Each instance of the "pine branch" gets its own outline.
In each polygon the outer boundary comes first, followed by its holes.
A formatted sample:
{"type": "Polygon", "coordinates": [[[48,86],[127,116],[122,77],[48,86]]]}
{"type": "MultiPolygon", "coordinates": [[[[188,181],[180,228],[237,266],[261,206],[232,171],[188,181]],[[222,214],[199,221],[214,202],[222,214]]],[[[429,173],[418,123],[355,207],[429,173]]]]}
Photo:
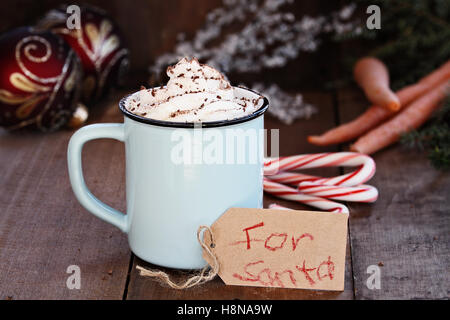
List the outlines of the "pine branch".
{"type": "MultiPolygon", "coordinates": [[[[418,0],[413,2],[406,0],[357,0],[360,10],[364,12],[368,5],[375,4],[381,7],[381,30],[368,30],[365,26],[364,14],[361,23],[362,32],[341,35],[335,40],[342,41],[361,39],[363,48],[368,47],[365,54],[378,57],[385,62],[389,69],[393,89],[396,90],[406,85],[413,83],[438,67],[450,58],[450,12],[450,5],[448,1],[436,0],[418,0]]],[[[351,66],[348,71],[350,74],[351,66]]]]}
{"type": "Polygon", "coordinates": [[[446,100],[438,113],[421,129],[410,132],[402,136],[401,143],[408,148],[426,152],[433,166],[438,169],[447,170],[450,168],[450,95],[446,100]]]}

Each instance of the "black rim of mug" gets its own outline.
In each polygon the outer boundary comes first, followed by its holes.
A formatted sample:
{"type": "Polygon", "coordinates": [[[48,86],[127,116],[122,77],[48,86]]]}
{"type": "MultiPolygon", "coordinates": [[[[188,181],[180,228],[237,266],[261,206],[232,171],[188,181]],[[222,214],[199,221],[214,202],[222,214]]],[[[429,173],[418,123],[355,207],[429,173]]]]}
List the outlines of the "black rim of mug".
{"type": "MultiPolygon", "coordinates": [[[[203,128],[218,127],[232,125],[241,123],[249,121],[263,115],[269,106],[269,102],[266,97],[262,96],[263,100],[263,105],[257,110],[251,114],[246,116],[230,120],[226,120],[206,122],[197,122],[193,123],[183,122],[174,122],[159,120],[152,119],[140,116],[133,113],[127,110],[125,104],[127,98],[136,93],[133,93],[126,96],[120,100],[119,104],[119,108],[122,113],[129,118],[136,121],[143,123],[152,125],[165,127],[186,128],[197,128],[201,127],[203,128]]],[[[253,90],[247,88],[239,87],[241,89],[249,91],[256,94],[261,95],[253,90]]]]}

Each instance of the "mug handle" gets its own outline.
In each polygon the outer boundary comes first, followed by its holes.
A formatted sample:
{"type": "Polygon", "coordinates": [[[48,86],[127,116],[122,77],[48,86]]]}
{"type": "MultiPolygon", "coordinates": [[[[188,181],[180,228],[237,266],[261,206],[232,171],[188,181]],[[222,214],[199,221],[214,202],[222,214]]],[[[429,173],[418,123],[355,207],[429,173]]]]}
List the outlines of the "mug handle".
{"type": "Polygon", "coordinates": [[[124,142],[124,129],[123,124],[109,123],[105,124],[96,124],[85,126],[74,133],[69,142],[68,149],[68,171],[72,189],[81,205],[90,212],[101,219],[112,224],[124,232],[128,232],[127,216],[97,199],[89,190],[86,185],[83,175],[81,154],[83,146],[87,141],[102,138],[111,138],[124,142]]]}

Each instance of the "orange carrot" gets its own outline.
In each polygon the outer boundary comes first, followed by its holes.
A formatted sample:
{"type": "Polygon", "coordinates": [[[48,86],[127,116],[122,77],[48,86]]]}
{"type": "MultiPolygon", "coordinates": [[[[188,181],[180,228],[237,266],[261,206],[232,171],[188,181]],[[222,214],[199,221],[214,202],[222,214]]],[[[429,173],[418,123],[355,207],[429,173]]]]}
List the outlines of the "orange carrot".
{"type": "Polygon", "coordinates": [[[417,128],[423,124],[435,110],[439,107],[440,103],[445,97],[448,92],[450,81],[447,81],[422,96],[413,102],[393,118],[359,138],[350,148],[353,151],[367,154],[371,154],[396,142],[402,134],[417,128]]]}
{"type": "Polygon", "coordinates": [[[379,106],[392,111],[398,111],[400,108],[400,103],[399,99],[389,86],[389,75],[388,70],[384,63],[378,59],[371,57],[366,57],[358,60],[354,67],[354,77],[359,86],[363,89],[368,100],[375,105],[379,106]]]}
{"type": "MultiPolygon", "coordinates": [[[[394,115],[394,113],[377,106],[372,106],[356,119],[352,121],[332,129],[319,136],[309,136],[308,141],[313,144],[323,146],[341,143],[355,139],[394,115]]],[[[450,79],[450,60],[438,69],[421,79],[418,83],[405,87],[397,92],[401,105],[401,106],[405,106],[427,91],[437,86],[441,83],[450,79]]]]}

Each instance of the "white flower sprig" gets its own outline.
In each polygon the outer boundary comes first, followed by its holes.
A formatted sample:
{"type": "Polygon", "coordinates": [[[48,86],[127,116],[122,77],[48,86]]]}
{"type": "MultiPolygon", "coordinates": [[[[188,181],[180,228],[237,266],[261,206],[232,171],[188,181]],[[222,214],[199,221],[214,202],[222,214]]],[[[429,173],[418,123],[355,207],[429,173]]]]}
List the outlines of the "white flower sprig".
{"type": "MultiPolygon", "coordinates": [[[[264,70],[283,67],[291,60],[297,58],[300,52],[315,52],[320,44],[319,35],[326,33],[342,34],[358,28],[359,23],[349,20],[357,6],[351,4],[326,16],[311,17],[306,15],[298,19],[293,13],[285,10],[292,4],[294,0],[224,0],[222,6],[211,11],[207,14],[204,26],[198,30],[192,40],[185,40],[184,34],[180,34],[174,52],[161,55],[150,68],[150,72],[157,80],[167,66],[175,63],[183,57],[196,57],[201,61],[210,65],[225,73],[256,73],[264,70]]],[[[316,110],[313,106],[304,103],[301,94],[291,96],[275,85],[266,86],[258,85],[262,90],[269,89],[271,93],[276,95],[277,99],[272,99],[271,112],[281,120],[290,124],[296,118],[308,117],[316,110]]],[[[259,91],[270,97],[269,91],[259,91]]]]}

